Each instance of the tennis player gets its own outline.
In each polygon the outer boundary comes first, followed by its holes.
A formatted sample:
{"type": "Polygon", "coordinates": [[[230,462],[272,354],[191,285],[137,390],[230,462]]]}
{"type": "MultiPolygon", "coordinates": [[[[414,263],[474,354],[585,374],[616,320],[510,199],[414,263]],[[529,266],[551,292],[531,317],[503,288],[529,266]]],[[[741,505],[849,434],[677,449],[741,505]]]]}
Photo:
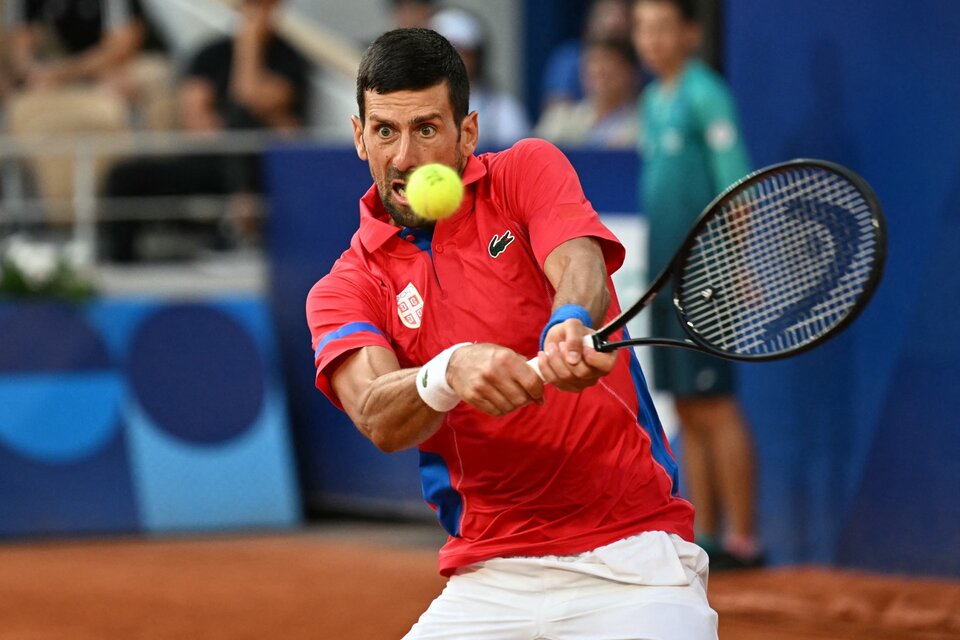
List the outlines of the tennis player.
{"type": "Polygon", "coordinates": [[[308,295],[307,306],[319,387],[385,453],[418,446],[424,497],[450,536],[438,555],[440,571],[450,580],[406,638],[569,639],[632,638],[694,640],[717,637],[717,616],[706,601],[708,558],[693,542],[693,507],[678,495],[678,472],[635,357],[582,349],[581,338],[620,310],[609,275],[621,265],[625,250],[594,212],[571,165],[558,149],[541,140],[525,140],[500,153],[474,155],[478,131],[476,113],[468,113],[469,85],[461,58],[447,41],[429,29],[400,29],[381,35],[364,54],[357,78],[358,116],[352,119],[356,152],[369,166],[375,184],[360,200],[360,225],[348,249],[308,295]],[[405,197],[405,180],[413,168],[433,161],[448,164],[461,172],[467,193],[454,216],[433,224],[413,214],[405,197]],[[526,363],[536,355],[545,382],[526,363]]]}

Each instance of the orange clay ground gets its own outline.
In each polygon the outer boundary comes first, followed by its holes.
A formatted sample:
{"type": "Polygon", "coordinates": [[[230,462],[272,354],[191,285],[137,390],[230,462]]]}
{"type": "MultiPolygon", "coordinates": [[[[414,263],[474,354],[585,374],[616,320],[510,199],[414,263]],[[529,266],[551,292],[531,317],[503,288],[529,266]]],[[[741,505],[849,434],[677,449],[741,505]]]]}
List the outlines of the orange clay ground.
{"type": "MultiPolygon", "coordinates": [[[[285,639],[383,640],[401,637],[443,586],[443,580],[436,572],[437,533],[421,525],[351,524],[312,526],[296,532],[152,539],[112,539],[92,541],[16,542],[0,545],[0,640],[285,639]]],[[[808,640],[829,638],[863,640],[926,640],[960,638],[960,582],[912,579],[816,569],[783,569],[712,575],[710,579],[711,602],[720,615],[721,640],[808,640]]]]}

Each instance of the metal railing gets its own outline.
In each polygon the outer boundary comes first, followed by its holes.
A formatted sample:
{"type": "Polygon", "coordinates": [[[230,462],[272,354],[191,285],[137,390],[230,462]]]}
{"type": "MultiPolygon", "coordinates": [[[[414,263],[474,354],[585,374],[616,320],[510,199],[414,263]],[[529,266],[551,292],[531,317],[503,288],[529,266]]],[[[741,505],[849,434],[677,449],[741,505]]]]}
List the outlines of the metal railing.
{"type": "MultiPolygon", "coordinates": [[[[186,194],[182,196],[158,196],[139,198],[107,198],[102,192],[97,176],[97,163],[107,159],[116,164],[134,158],[216,154],[222,156],[260,154],[277,145],[333,143],[341,146],[343,138],[320,130],[304,130],[293,136],[260,131],[232,131],[205,136],[176,132],[81,133],[68,135],[0,135],[0,177],[2,188],[0,203],[0,225],[8,230],[27,229],[42,233],[53,228],[48,222],[51,210],[67,211],[71,223],[66,232],[69,237],[86,248],[86,253],[96,262],[99,224],[105,220],[185,218],[215,219],[224,209],[225,194],[186,194]],[[29,189],[32,174],[34,182],[38,178],[32,170],[33,161],[45,158],[68,158],[72,160],[72,194],[68,199],[44,197],[42,184],[29,189]]],[[[257,210],[262,213],[266,208],[262,206],[257,210]]]]}

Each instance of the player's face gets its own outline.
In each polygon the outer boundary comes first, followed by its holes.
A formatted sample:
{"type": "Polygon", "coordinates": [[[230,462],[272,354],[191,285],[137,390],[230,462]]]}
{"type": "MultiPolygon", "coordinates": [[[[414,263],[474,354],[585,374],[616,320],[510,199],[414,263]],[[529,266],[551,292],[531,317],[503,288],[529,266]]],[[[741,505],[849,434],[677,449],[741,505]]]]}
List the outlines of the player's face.
{"type": "Polygon", "coordinates": [[[633,30],[632,37],[635,48],[644,65],[655,74],[662,76],[671,76],[681,68],[687,57],[699,43],[699,31],[697,27],[686,22],[678,9],[670,3],[648,0],[634,3],[633,12],[633,30]]]}
{"type": "Polygon", "coordinates": [[[432,224],[413,213],[405,197],[406,180],[412,170],[426,163],[442,163],[455,168],[462,173],[467,160],[475,149],[477,140],[477,122],[476,113],[469,114],[460,124],[455,121],[445,81],[432,87],[421,90],[405,90],[384,94],[367,91],[365,95],[365,123],[357,117],[353,118],[354,141],[359,157],[367,162],[384,206],[396,224],[401,226],[418,227],[432,224]]]}

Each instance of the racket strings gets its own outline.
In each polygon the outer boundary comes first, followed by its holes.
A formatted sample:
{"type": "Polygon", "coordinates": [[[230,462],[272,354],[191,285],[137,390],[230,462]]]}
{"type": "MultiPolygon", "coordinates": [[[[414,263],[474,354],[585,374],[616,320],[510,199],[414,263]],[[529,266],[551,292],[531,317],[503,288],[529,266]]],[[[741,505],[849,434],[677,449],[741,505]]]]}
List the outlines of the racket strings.
{"type": "MultiPolygon", "coordinates": [[[[792,273],[784,269],[785,264],[796,264],[805,244],[797,239],[803,236],[797,233],[796,225],[787,225],[785,232],[791,234],[794,241],[785,243],[778,258],[784,261],[779,263],[764,253],[754,257],[753,272],[765,268],[769,271],[763,276],[767,284],[762,291],[755,286],[751,287],[756,294],[745,299],[739,307],[735,305],[725,311],[719,307],[713,311],[717,326],[724,330],[719,338],[729,341],[739,338],[733,327],[739,327],[741,331],[739,348],[751,349],[756,346],[748,341],[758,342],[763,338],[775,340],[771,348],[780,349],[789,347],[779,335],[770,336],[767,330],[769,322],[782,315],[785,308],[801,300],[806,292],[815,287],[824,267],[829,268],[835,248],[827,237],[817,253],[818,263],[804,265],[803,277],[790,277],[792,273]],[[754,308],[752,316],[744,315],[754,308]],[[770,295],[773,289],[779,298],[770,295]],[[728,317],[732,311],[735,317],[728,317]],[[767,296],[765,300],[759,294],[767,296]]],[[[813,316],[806,322],[800,321],[794,328],[798,333],[798,339],[804,341],[825,328],[817,325],[825,318],[822,314],[813,316]]]]}
{"type": "Polygon", "coordinates": [[[869,280],[879,247],[870,207],[858,189],[845,178],[820,167],[785,171],[766,177],[730,199],[706,224],[698,235],[683,266],[677,297],[687,323],[706,343],[721,350],[742,355],[764,355],[794,349],[812,341],[841,322],[856,305],[869,280]]]}
{"type": "MultiPolygon", "coordinates": [[[[757,330],[753,332],[754,337],[761,328],[774,317],[781,315],[783,308],[797,301],[814,284],[823,264],[830,265],[831,252],[834,250],[828,238],[818,253],[820,264],[805,264],[804,278],[787,279],[790,272],[784,272],[784,265],[790,263],[796,264],[798,252],[803,246],[803,242],[797,239],[804,237],[797,233],[796,224],[786,225],[785,232],[791,235],[793,242],[786,242],[781,249],[780,259],[784,261],[779,263],[769,258],[769,252],[761,253],[754,257],[753,271],[766,267],[769,271],[766,275],[768,286],[763,292],[767,295],[769,304],[754,314],[755,319],[753,323],[757,330]],[[771,289],[776,289],[779,293],[779,303],[769,295],[771,289]]],[[[714,314],[718,320],[724,320],[722,311],[715,310],[714,314]]],[[[738,317],[743,318],[743,308],[738,309],[732,309],[738,317]]],[[[810,328],[801,323],[800,340],[805,338],[803,328],[810,328]]],[[[721,322],[718,326],[729,328],[733,326],[721,322]]],[[[776,342],[773,347],[778,349],[785,346],[776,342]]],[[[762,234],[761,232],[759,246],[764,247],[762,234]]],[[[746,301],[756,305],[758,300],[746,301]]],[[[819,331],[819,327],[814,327],[812,331],[819,331]]],[[[814,315],[813,321],[820,319],[814,315]]],[[[747,326],[747,336],[751,335],[747,326]]],[[[740,327],[745,323],[739,322],[740,327]]]]}
{"type": "MultiPolygon", "coordinates": [[[[738,211],[739,220],[725,229],[722,218],[714,219],[710,225],[710,234],[704,245],[704,253],[708,262],[701,278],[690,283],[696,287],[706,278],[715,279],[722,265],[751,263],[754,271],[764,268],[771,269],[769,276],[780,276],[783,281],[781,298],[788,298],[791,292],[802,292],[817,275],[807,270],[808,278],[795,278],[791,283],[782,269],[790,261],[789,256],[797,256],[803,240],[798,220],[789,221],[780,232],[780,236],[789,238],[778,247],[776,255],[766,237],[770,224],[762,225],[757,229],[758,249],[752,256],[743,256],[742,248],[747,244],[742,240],[747,228],[745,218],[739,213],[745,209],[744,204],[757,208],[764,205],[762,201],[751,202],[746,196],[733,206],[738,211]],[[734,254],[730,253],[729,247],[735,247],[734,254]]],[[[756,279],[750,277],[751,269],[738,269],[731,274],[735,279],[734,283],[745,295],[733,301],[739,304],[713,305],[712,313],[720,321],[725,311],[746,309],[760,301],[763,291],[750,285],[756,279]]],[[[727,323],[717,322],[720,328],[728,327],[727,323]]],[[[767,309],[768,313],[773,313],[774,309],[767,309]]]]}

